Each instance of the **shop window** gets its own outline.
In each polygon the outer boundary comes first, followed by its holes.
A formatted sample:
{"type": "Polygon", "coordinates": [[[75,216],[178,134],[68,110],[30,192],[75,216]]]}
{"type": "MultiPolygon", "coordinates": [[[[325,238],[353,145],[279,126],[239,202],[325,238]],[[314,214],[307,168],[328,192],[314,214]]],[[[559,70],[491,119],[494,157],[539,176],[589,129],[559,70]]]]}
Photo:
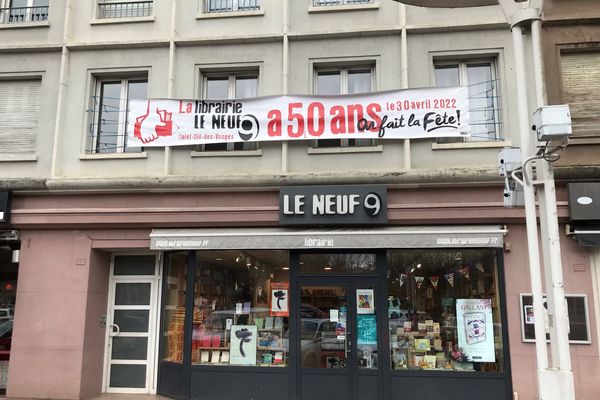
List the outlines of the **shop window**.
{"type": "Polygon", "coordinates": [[[98,18],[101,19],[124,18],[130,18],[151,16],[153,12],[153,0],[145,1],[141,0],[133,1],[107,0],[101,0],[98,4],[98,18]]]}
{"type": "Polygon", "coordinates": [[[289,286],[288,255],[287,251],[198,251],[195,280],[192,343],[192,363],[206,365],[227,365],[273,367],[284,367],[288,365],[289,338],[288,334],[289,286]]]}
{"type": "Polygon", "coordinates": [[[93,119],[90,125],[90,136],[88,140],[88,153],[127,153],[142,152],[142,147],[132,147],[127,145],[128,136],[127,117],[127,105],[129,100],[147,98],[148,84],[147,77],[138,75],[129,77],[105,77],[96,78],[94,94],[92,98],[93,119]]]}
{"type": "Polygon", "coordinates": [[[184,253],[173,253],[166,256],[166,261],[164,273],[164,283],[163,298],[164,306],[162,314],[163,318],[163,324],[161,342],[161,360],[178,363],[183,363],[184,333],[185,307],[186,301],[186,268],[187,252],[184,253]]]}
{"type": "Polygon", "coordinates": [[[495,250],[397,250],[388,252],[389,273],[388,280],[388,309],[391,365],[394,370],[419,369],[430,370],[504,372],[502,322],[497,259],[495,250]]]}
{"type": "MultiPolygon", "coordinates": [[[[374,87],[374,72],[372,66],[365,66],[361,67],[327,68],[318,68],[315,70],[314,93],[318,95],[338,95],[364,93],[372,92],[374,87]]],[[[312,146],[316,148],[356,147],[373,146],[376,144],[376,140],[370,139],[324,139],[313,141],[312,146]]]]}
{"type": "Polygon", "coordinates": [[[563,86],[562,97],[562,103],[569,104],[572,119],[573,137],[600,137],[600,131],[599,125],[600,119],[600,71],[598,68],[600,61],[600,52],[568,53],[561,54],[562,86],[563,86]]]}
{"type": "MultiPolygon", "coordinates": [[[[202,81],[203,83],[201,92],[204,99],[237,99],[252,98],[257,96],[258,88],[258,74],[254,72],[241,72],[239,73],[228,73],[204,74],[202,81]]],[[[201,145],[196,149],[199,151],[228,151],[251,150],[256,150],[258,147],[256,142],[232,142],[228,143],[218,143],[201,145]]]]}
{"type": "Polygon", "coordinates": [[[41,80],[0,80],[0,158],[13,159],[20,156],[25,157],[35,156],[39,116],[41,80]]]}
{"type": "Polygon", "coordinates": [[[49,0],[0,0],[0,24],[24,23],[29,22],[47,21],[48,17],[49,0]]]}
{"type": "Polygon", "coordinates": [[[439,138],[437,143],[449,143],[467,140],[472,141],[501,141],[500,122],[498,117],[499,105],[498,81],[496,77],[496,65],[495,60],[486,60],[450,61],[440,61],[435,63],[435,85],[439,87],[448,86],[468,86],[471,135],[470,138],[439,138]]]}
{"type": "Polygon", "coordinates": [[[226,12],[247,11],[251,11],[260,10],[261,4],[261,0],[203,0],[204,6],[203,11],[206,13],[219,13],[226,12]]]}

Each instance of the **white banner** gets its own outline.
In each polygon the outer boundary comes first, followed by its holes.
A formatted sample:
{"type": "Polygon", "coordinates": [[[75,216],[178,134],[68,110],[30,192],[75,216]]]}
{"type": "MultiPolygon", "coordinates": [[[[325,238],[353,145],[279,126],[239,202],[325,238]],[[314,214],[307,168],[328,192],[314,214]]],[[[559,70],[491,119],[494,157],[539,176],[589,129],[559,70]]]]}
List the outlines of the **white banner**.
{"type": "Polygon", "coordinates": [[[458,345],[467,356],[468,360],[472,362],[495,362],[494,334],[492,308],[491,299],[456,299],[458,341],[458,345]]]}
{"type": "Polygon", "coordinates": [[[324,139],[393,139],[449,137],[463,137],[469,135],[468,89],[464,87],[444,87],[336,96],[278,96],[232,100],[188,100],[154,99],[129,101],[127,128],[129,146],[169,146],[232,142],[243,142],[324,139]]]}

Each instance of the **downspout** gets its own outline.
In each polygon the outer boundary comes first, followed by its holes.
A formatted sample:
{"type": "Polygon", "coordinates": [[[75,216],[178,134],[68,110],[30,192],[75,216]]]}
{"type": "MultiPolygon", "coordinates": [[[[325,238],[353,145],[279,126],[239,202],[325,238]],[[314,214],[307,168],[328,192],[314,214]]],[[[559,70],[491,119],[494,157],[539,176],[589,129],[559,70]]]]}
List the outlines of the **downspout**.
{"type": "MultiPolygon", "coordinates": [[[[400,16],[401,38],[400,68],[401,76],[401,88],[406,90],[409,86],[408,79],[408,60],[407,37],[407,31],[406,27],[407,23],[406,12],[406,5],[400,2],[400,16]]],[[[404,139],[403,144],[403,164],[405,170],[411,170],[411,144],[410,139],[404,139]]]]}
{"type": "MultiPolygon", "coordinates": [[[[289,28],[289,18],[288,14],[289,0],[284,0],[282,6],[282,20],[283,18],[282,27],[283,38],[282,59],[282,95],[286,96],[289,92],[289,40],[288,36],[289,28]]],[[[282,173],[288,173],[288,142],[283,140],[281,150],[281,169],[282,173]]]]}
{"type": "Polygon", "coordinates": [[[66,81],[67,77],[70,52],[68,44],[72,38],[70,31],[70,22],[72,9],[71,0],[66,0],[65,13],[63,31],[63,38],[59,80],[55,121],[52,153],[51,170],[50,174],[52,179],[58,177],[59,173],[58,167],[59,163],[59,148],[61,141],[62,120],[65,92],[67,85],[66,81]]]}
{"type": "MultiPolygon", "coordinates": [[[[168,73],[167,96],[170,100],[174,95],[174,88],[175,74],[174,70],[175,66],[175,41],[176,7],[177,0],[171,0],[171,17],[169,37],[169,60],[168,73]]],[[[163,171],[165,175],[170,175],[171,173],[172,147],[166,146],[164,154],[164,167],[163,171]]]]}

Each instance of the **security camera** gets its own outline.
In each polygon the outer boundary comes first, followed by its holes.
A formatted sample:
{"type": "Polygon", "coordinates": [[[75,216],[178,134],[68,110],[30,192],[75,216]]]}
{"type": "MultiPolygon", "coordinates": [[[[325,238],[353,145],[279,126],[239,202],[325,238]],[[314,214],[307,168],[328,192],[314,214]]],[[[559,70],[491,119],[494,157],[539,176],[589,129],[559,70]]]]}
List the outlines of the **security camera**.
{"type": "Polygon", "coordinates": [[[533,115],[533,124],[532,128],[536,133],[538,142],[539,141],[562,140],[569,137],[572,132],[572,126],[569,105],[553,105],[538,108],[533,115]]]}

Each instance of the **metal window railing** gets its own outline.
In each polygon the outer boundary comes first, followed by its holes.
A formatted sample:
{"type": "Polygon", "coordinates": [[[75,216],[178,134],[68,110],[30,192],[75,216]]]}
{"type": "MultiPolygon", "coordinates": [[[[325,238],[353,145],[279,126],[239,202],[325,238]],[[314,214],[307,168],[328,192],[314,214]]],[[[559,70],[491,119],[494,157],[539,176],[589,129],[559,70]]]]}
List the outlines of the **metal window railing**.
{"type": "Polygon", "coordinates": [[[0,8],[0,24],[22,23],[44,21],[48,20],[48,14],[49,6],[36,6],[34,7],[18,7],[0,8]]]}
{"type": "Polygon", "coordinates": [[[246,11],[259,10],[261,5],[259,0],[204,0],[204,12],[207,13],[231,12],[238,11],[246,11]]]}
{"type": "Polygon", "coordinates": [[[367,4],[372,3],[375,1],[373,0],[312,0],[313,2],[313,6],[327,6],[346,5],[367,4]]]}
{"type": "Polygon", "coordinates": [[[118,18],[137,17],[151,16],[153,12],[153,1],[130,1],[128,2],[103,2],[99,3],[98,19],[118,18]]]}

